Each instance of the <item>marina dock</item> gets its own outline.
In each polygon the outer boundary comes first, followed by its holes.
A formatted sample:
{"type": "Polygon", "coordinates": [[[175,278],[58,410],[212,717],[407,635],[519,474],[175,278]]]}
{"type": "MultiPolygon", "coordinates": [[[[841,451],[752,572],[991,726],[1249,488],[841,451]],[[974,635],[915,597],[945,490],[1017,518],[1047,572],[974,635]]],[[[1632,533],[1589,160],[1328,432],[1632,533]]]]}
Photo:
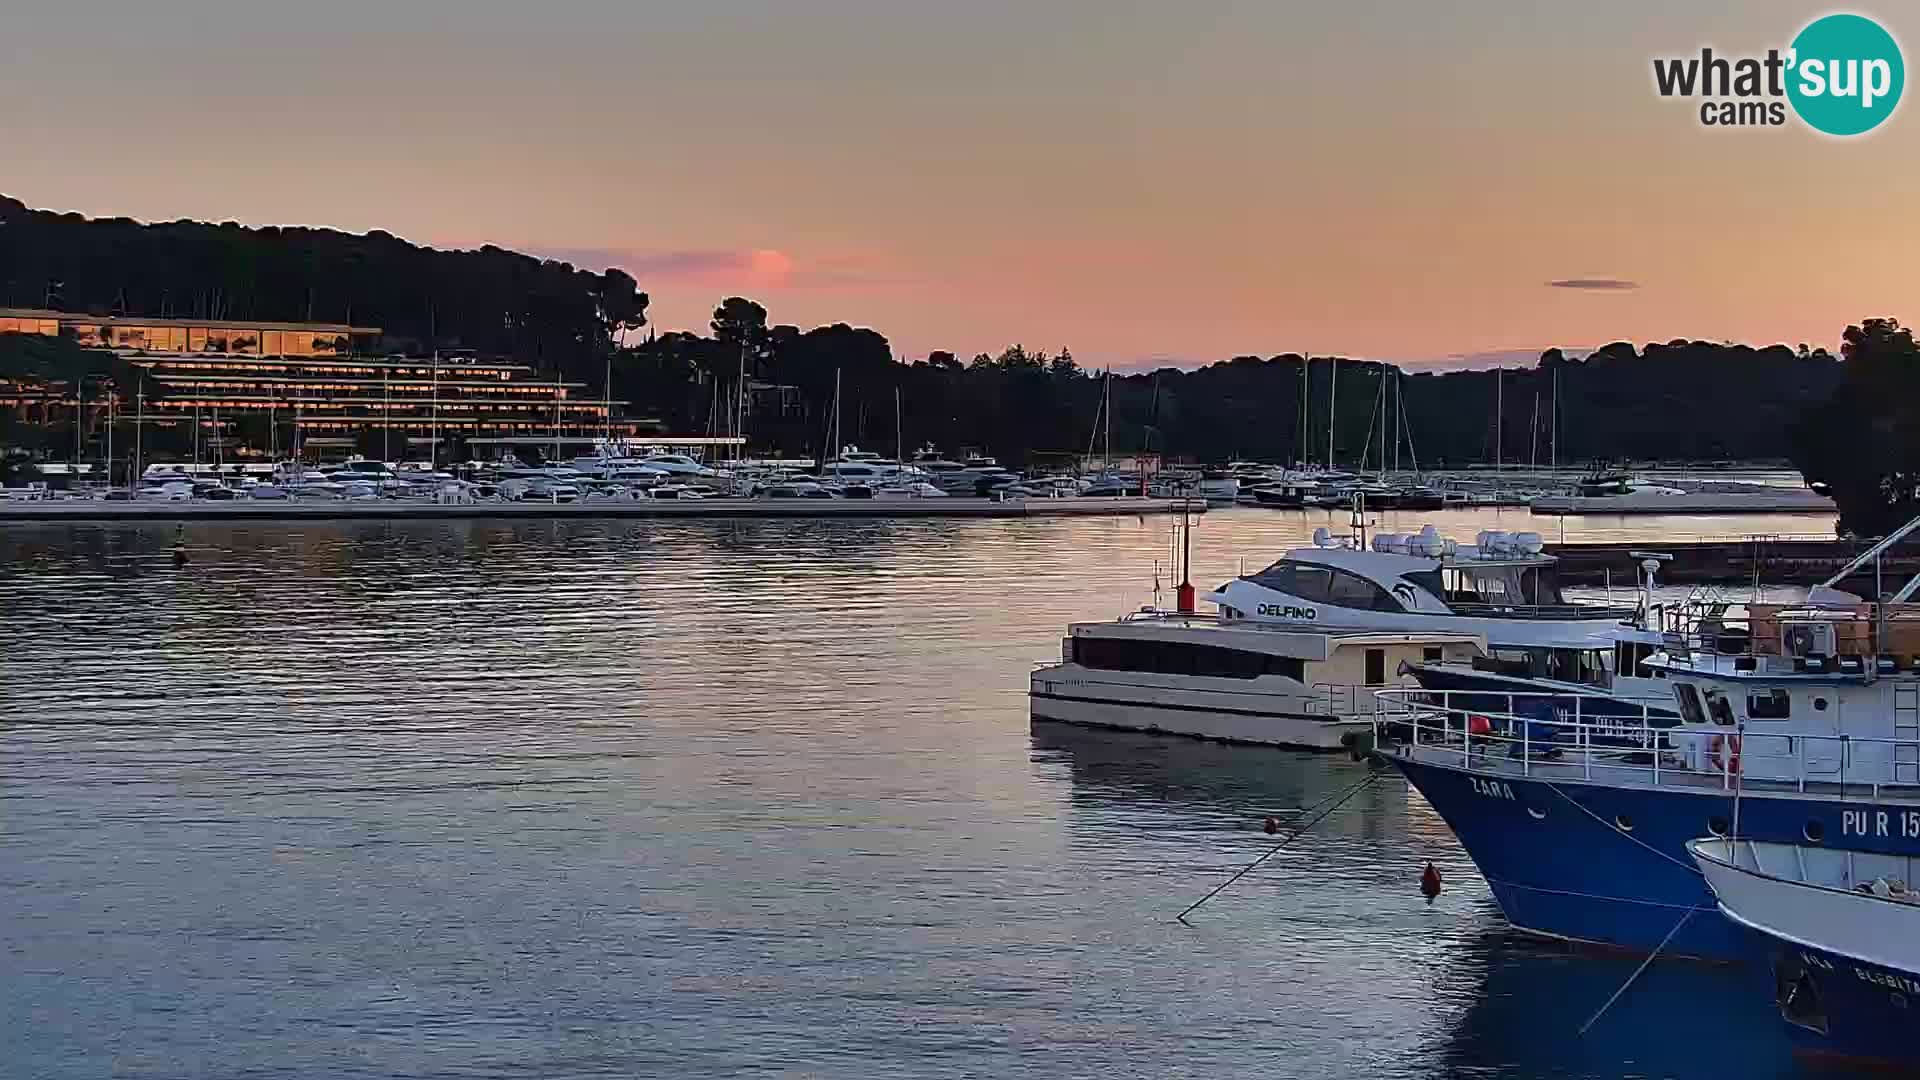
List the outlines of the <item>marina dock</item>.
{"type": "MultiPolygon", "coordinates": [[[[1695,541],[1548,544],[1545,550],[1559,559],[1558,576],[1561,583],[1592,587],[1609,581],[1618,588],[1634,589],[1639,565],[1634,552],[1654,552],[1673,556],[1658,569],[1658,581],[1669,584],[1737,584],[1758,581],[1771,585],[1811,585],[1822,582],[1873,545],[1874,540],[1758,537],[1695,541]]],[[[1887,552],[1882,571],[1891,588],[1920,570],[1920,543],[1902,543],[1887,552]]],[[[1871,595],[1873,584],[1870,570],[1841,583],[1851,591],[1871,595]]]]}
{"type": "Polygon", "coordinates": [[[1832,514],[1838,511],[1832,500],[1811,490],[1782,487],[1750,490],[1690,491],[1684,494],[1634,493],[1591,497],[1575,495],[1543,496],[1531,500],[1531,511],[1542,515],[1598,515],[1711,514],[1783,513],[1832,514]]]}
{"type": "Polygon", "coordinates": [[[690,520],[757,518],[1010,518],[1072,516],[1119,516],[1206,511],[1205,501],[1132,497],[1091,497],[995,500],[983,498],[951,497],[894,499],[775,499],[723,498],[692,500],[600,500],[566,503],[536,501],[422,502],[374,499],[352,500],[113,501],[88,499],[0,502],[0,523],[97,522],[415,520],[478,519],[575,519],[642,518],[690,520]]]}

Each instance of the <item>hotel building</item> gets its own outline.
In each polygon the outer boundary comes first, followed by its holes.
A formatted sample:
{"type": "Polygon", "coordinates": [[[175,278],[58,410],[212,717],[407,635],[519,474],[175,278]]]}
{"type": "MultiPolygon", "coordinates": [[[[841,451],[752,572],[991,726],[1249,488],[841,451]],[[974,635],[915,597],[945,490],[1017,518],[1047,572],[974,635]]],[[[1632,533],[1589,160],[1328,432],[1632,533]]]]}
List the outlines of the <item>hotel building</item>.
{"type": "Polygon", "coordinates": [[[432,357],[378,357],[379,328],[321,324],[88,316],[62,312],[0,308],[0,331],[69,337],[84,347],[113,349],[139,372],[136,386],[75,388],[56,382],[31,387],[19,379],[0,384],[0,408],[11,409],[21,421],[73,424],[73,409],[84,408],[83,427],[104,423],[111,407],[119,424],[139,420],[152,436],[169,430],[196,447],[220,445],[241,456],[291,447],[297,429],[299,446],[391,456],[440,440],[439,461],[471,453],[470,443],[577,443],[605,436],[640,438],[658,432],[659,422],[618,416],[626,402],[590,394],[585,383],[538,377],[530,366],[454,352],[432,357]]]}

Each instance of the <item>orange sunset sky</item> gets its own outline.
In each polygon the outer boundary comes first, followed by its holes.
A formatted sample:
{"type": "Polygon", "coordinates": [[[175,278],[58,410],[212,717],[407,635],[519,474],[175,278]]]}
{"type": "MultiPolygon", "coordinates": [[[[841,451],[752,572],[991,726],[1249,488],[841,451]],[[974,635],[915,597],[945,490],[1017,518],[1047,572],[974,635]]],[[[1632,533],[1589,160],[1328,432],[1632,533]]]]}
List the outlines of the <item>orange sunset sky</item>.
{"type": "MultiPolygon", "coordinates": [[[[1919,319],[1920,123],[1910,103],[1871,136],[1835,141],[1800,127],[1703,129],[1692,105],[1653,93],[1652,57],[1779,48],[1825,7],[1786,3],[1474,3],[1060,0],[513,3],[343,0],[299,7],[192,0],[139,6],[78,1],[12,10],[0,49],[0,190],[31,205],[101,215],[379,228],[438,247],[493,244],[631,271],[651,295],[660,328],[702,327],[715,300],[736,291],[760,300],[780,323],[847,321],[880,329],[903,355],[1069,345],[1085,364],[1190,363],[1300,349],[1409,362],[1485,362],[1497,354],[1678,337],[1832,345],[1847,322],[1878,313],[1919,319]]],[[[1899,34],[1920,33],[1920,8],[1860,9],[1899,34]]]]}

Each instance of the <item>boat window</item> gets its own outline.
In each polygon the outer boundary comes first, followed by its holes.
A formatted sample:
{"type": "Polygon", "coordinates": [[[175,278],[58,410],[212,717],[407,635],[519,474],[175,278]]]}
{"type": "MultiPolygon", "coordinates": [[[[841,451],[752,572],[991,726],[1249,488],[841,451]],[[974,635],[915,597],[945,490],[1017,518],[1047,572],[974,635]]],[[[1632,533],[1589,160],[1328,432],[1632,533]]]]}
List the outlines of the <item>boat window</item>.
{"type": "Polygon", "coordinates": [[[1553,649],[1548,651],[1546,677],[1560,681],[1595,686],[1607,686],[1610,681],[1604,661],[1604,652],[1600,650],[1553,649]]]}
{"type": "Polygon", "coordinates": [[[1610,687],[1612,682],[1612,673],[1607,667],[1608,655],[1605,650],[1584,650],[1580,654],[1580,683],[1598,687],[1610,687]]]}
{"type": "Polygon", "coordinates": [[[1484,600],[1482,593],[1476,588],[1473,578],[1463,569],[1456,567],[1448,567],[1439,571],[1442,578],[1442,587],[1440,595],[1449,603],[1478,603],[1484,600]]]}
{"type": "Polygon", "coordinates": [[[1437,570],[1430,570],[1405,573],[1401,578],[1438,599],[1444,597],[1446,589],[1441,572],[1437,570]]]}
{"type": "Polygon", "coordinates": [[[1565,682],[1579,682],[1578,658],[1579,654],[1574,650],[1554,649],[1548,652],[1547,678],[1565,682]]]}
{"type": "MultiPolygon", "coordinates": [[[[1535,603],[1532,581],[1524,576],[1539,568],[1500,564],[1480,565],[1458,564],[1440,570],[1444,587],[1443,597],[1450,603],[1473,603],[1506,606],[1535,603]]],[[[1544,594],[1539,602],[1546,603],[1553,601],[1544,594]]]]}
{"type": "Polygon", "coordinates": [[[1329,595],[1333,571],[1328,567],[1282,560],[1252,578],[1255,583],[1312,602],[1330,602],[1329,595]]]}
{"type": "Polygon", "coordinates": [[[1675,684],[1675,691],[1684,722],[1692,724],[1702,724],[1706,722],[1706,716],[1697,691],[1693,685],[1685,683],[1675,684]]]}
{"type": "Polygon", "coordinates": [[[1382,587],[1359,575],[1334,569],[1326,598],[1328,603],[1347,608],[1395,612],[1404,610],[1400,604],[1382,587]]]}
{"type": "Polygon", "coordinates": [[[1767,691],[1749,690],[1747,705],[1749,720],[1765,720],[1788,719],[1791,714],[1791,697],[1787,690],[1777,688],[1767,691]]]}
{"type": "Polygon", "coordinates": [[[1645,663],[1646,659],[1652,656],[1657,649],[1655,645],[1648,643],[1624,641],[1616,643],[1614,672],[1623,675],[1629,674],[1639,678],[1651,678],[1658,677],[1659,673],[1645,663]]]}
{"type": "Polygon", "coordinates": [[[1519,602],[1537,605],[1557,605],[1563,602],[1557,581],[1557,570],[1553,564],[1519,567],[1519,602]]]}
{"type": "Polygon", "coordinates": [[[1515,677],[1526,678],[1539,677],[1543,650],[1503,649],[1495,648],[1490,655],[1474,657],[1471,662],[1473,669],[1515,677]]]}
{"type": "Polygon", "coordinates": [[[1369,686],[1376,686],[1383,685],[1386,681],[1385,670],[1385,649],[1366,649],[1364,659],[1364,674],[1365,684],[1369,686]]]}
{"type": "Polygon", "coordinates": [[[1705,696],[1708,711],[1712,718],[1713,722],[1722,726],[1735,726],[1736,723],[1731,705],[1725,695],[1718,691],[1708,691],[1705,696]]]}
{"type": "Polygon", "coordinates": [[[1253,582],[1274,590],[1289,593],[1294,593],[1295,564],[1283,559],[1247,579],[1253,582]]]}
{"type": "Polygon", "coordinates": [[[1305,673],[1301,659],[1209,645],[1141,639],[1080,637],[1074,639],[1074,660],[1083,666],[1097,669],[1197,676],[1252,679],[1264,675],[1281,675],[1300,681],[1305,673]]]}
{"type": "Polygon", "coordinates": [[[1442,661],[1443,657],[1443,651],[1442,647],[1434,646],[1424,646],[1422,652],[1422,662],[1435,663],[1442,661]]]}

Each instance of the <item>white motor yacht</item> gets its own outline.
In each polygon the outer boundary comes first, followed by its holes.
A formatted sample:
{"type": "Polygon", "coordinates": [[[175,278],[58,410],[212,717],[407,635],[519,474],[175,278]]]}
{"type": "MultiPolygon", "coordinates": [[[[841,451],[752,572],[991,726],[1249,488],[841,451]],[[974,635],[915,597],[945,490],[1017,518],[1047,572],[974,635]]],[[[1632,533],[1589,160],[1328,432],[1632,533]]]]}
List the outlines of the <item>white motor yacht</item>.
{"type": "Polygon", "coordinates": [[[1340,749],[1350,734],[1368,730],[1375,716],[1374,690],[1417,685],[1404,671],[1411,662],[1466,662],[1485,653],[1483,637],[1438,631],[1402,632],[1326,631],[1147,609],[1116,621],[1071,624],[1060,662],[1033,671],[1030,681],[1031,712],[1035,718],[1092,726],[1181,734],[1216,740],[1324,750],[1340,749]]]}
{"type": "Polygon", "coordinates": [[[671,453],[660,453],[649,455],[639,460],[638,464],[683,478],[694,477],[709,478],[718,475],[715,470],[707,467],[688,455],[671,453]]]}
{"type": "Polygon", "coordinates": [[[932,484],[924,481],[903,481],[876,488],[873,496],[878,499],[941,498],[947,497],[949,493],[932,484]]]}

